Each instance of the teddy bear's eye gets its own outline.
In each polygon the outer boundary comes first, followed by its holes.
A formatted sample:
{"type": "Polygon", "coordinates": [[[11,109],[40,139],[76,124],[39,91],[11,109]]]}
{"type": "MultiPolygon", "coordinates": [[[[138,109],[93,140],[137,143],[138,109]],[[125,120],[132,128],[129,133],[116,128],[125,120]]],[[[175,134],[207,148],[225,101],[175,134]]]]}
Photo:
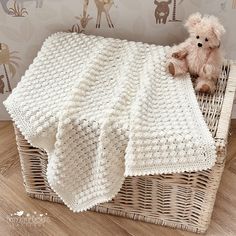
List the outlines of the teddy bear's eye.
{"type": "Polygon", "coordinates": [[[199,36],[197,34],[196,38],[199,39],[199,36]]]}
{"type": "Polygon", "coordinates": [[[208,40],[208,38],[205,38],[206,43],[208,40]]]}

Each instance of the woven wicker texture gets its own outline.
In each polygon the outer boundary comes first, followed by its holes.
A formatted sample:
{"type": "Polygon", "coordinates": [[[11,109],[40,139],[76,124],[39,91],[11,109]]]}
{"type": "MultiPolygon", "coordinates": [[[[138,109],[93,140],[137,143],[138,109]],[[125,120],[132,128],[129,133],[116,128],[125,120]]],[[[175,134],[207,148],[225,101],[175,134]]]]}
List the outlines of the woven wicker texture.
{"type": "MultiPolygon", "coordinates": [[[[170,226],[200,233],[205,232],[210,222],[210,219],[216,195],[224,165],[226,154],[226,147],[230,117],[236,85],[233,78],[236,74],[235,64],[232,62],[227,62],[222,68],[221,78],[218,81],[216,93],[212,96],[209,95],[197,94],[198,102],[207,124],[215,139],[218,153],[216,165],[211,169],[205,171],[177,174],[156,175],[141,177],[127,177],[121,190],[111,202],[98,205],[93,210],[100,212],[122,216],[138,220],[170,226]]],[[[46,179],[47,155],[41,150],[30,146],[21,134],[18,129],[15,128],[23,175],[26,192],[32,197],[61,203],[61,201],[51,189],[46,179]]]]}

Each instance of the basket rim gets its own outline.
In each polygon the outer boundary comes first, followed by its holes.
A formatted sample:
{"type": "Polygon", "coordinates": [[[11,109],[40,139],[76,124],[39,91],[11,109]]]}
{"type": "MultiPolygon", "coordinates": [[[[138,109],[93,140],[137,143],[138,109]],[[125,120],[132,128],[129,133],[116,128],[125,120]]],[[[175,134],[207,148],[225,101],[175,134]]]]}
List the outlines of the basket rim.
{"type": "Polygon", "coordinates": [[[235,92],[236,88],[236,60],[226,60],[225,64],[229,64],[230,71],[229,72],[228,79],[225,91],[224,99],[221,110],[217,131],[215,137],[216,141],[218,139],[224,140],[222,141],[227,142],[228,133],[231,119],[231,115],[233,107],[234,97],[235,92]]]}

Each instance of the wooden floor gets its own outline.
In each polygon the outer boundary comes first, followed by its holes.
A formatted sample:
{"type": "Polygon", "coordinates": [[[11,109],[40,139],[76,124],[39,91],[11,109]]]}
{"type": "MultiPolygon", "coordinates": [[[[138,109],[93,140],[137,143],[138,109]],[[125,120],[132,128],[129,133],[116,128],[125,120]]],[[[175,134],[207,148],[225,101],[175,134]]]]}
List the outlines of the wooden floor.
{"type": "MultiPolygon", "coordinates": [[[[196,234],[168,228],[152,224],[145,223],[108,215],[91,212],[79,213],[73,213],[65,206],[58,204],[32,199],[25,194],[20,168],[20,164],[15,142],[15,138],[11,122],[0,122],[0,236],[35,235],[35,236],[42,235],[59,235],[105,236],[109,235],[116,236],[150,236],[154,235],[167,236],[190,236],[196,234]],[[36,226],[28,224],[22,224],[10,223],[8,219],[10,214],[21,210],[28,213],[38,212],[37,213],[48,213],[48,220],[44,224],[36,226]]],[[[231,135],[229,139],[228,159],[219,190],[214,210],[211,225],[206,235],[213,236],[230,236],[236,235],[236,119],[231,124],[231,135]]]]}

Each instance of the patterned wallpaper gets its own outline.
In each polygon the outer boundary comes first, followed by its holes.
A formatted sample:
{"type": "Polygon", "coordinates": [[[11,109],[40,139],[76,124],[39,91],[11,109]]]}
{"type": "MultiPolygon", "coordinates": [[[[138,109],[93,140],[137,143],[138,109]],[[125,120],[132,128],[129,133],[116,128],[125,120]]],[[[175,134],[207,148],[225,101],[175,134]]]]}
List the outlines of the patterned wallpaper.
{"type": "Polygon", "coordinates": [[[198,11],[202,13],[213,14],[217,15],[221,20],[225,26],[227,33],[224,39],[223,44],[225,48],[227,58],[236,59],[236,45],[235,41],[236,35],[235,27],[236,17],[236,0],[128,0],[0,0],[0,119],[10,119],[4,108],[2,103],[16,85],[36,55],[45,38],[56,31],[83,32],[91,34],[159,44],[172,44],[181,42],[188,35],[183,27],[183,21],[192,13],[198,11]]]}

